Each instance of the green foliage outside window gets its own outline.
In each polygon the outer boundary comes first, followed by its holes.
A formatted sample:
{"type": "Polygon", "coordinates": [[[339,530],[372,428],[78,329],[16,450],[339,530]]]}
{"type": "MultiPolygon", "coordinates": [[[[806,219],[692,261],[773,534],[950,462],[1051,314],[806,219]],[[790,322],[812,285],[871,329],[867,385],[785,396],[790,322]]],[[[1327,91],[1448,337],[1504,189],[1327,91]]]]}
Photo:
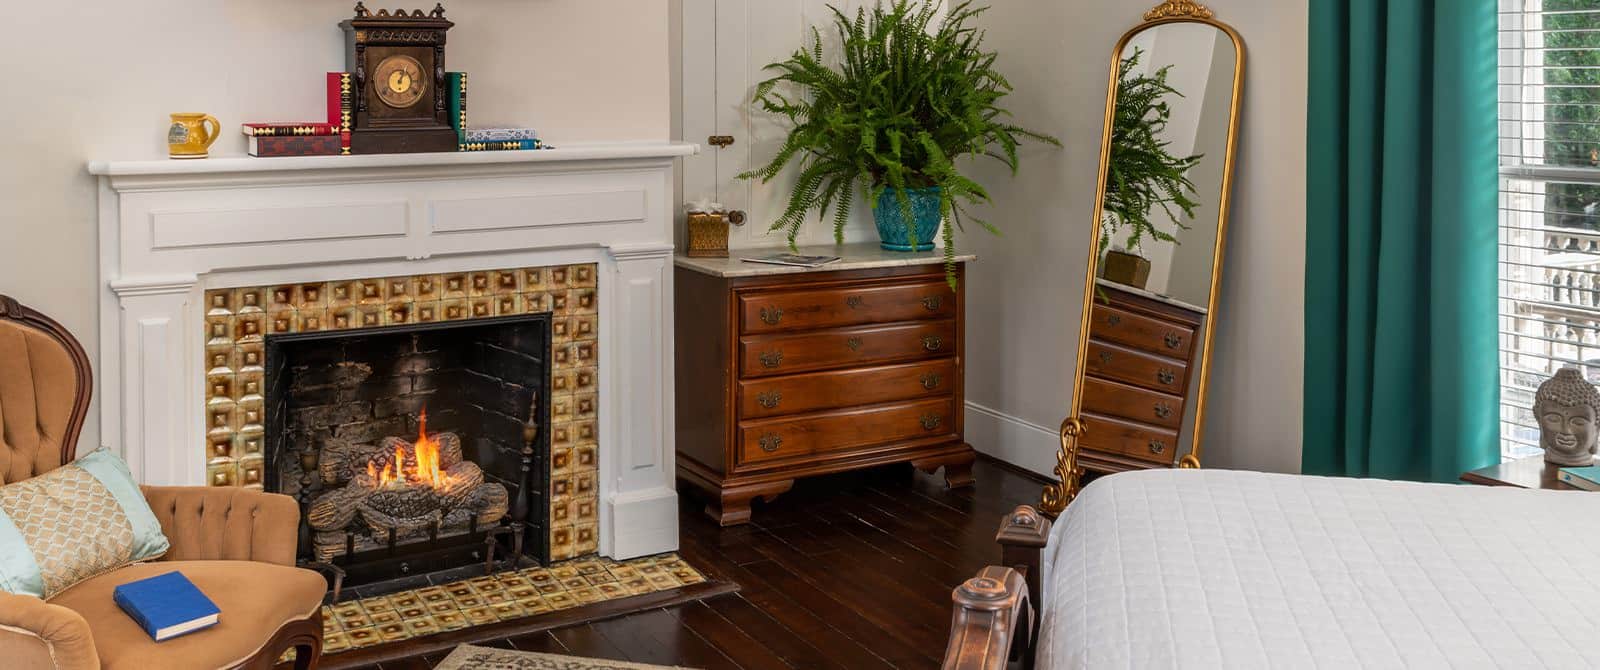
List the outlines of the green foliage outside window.
{"type": "MultiPolygon", "coordinates": [[[[1543,15],[1545,82],[1545,165],[1600,167],[1600,32],[1587,32],[1600,28],[1600,15],[1585,13],[1547,13],[1543,15]],[[1597,88],[1561,88],[1565,86],[1593,86],[1597,88]]],[[[1552,182],[1547,185],[1546,224],[1600,231],[1600,186],[1552,182]]],[[[1543,9],[1547,12],[1600,11],[1600,0],[1544,0],[1543,9]]]]}

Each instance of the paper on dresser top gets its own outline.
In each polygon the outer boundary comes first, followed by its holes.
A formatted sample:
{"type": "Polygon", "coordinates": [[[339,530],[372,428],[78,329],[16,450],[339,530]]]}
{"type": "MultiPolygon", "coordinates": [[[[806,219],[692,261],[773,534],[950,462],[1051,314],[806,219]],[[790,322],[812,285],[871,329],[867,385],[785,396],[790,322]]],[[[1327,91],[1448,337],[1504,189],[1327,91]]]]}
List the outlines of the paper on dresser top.
{"type": "MultiPolygon", "coordinates": [[[[799,247],[798,255],[839,256],[841,260],[814,268],[749,263],[741,260],[781,253],[794,253],[785,246],[730,250],[728,258],[688,257],[680,254],[675,257],[675,264],[679,267],[716,277],[746,277],[811,272],[824,272],[924,265],[938,265],[944,262],[943,251],[939,249],[923,252],[901,252],[884,250],[876,242],[839,245],[815,245],[799,247]]],[[[978,259],[974,253],[956,253],[956,262],[970,262],[978,259]]]]}

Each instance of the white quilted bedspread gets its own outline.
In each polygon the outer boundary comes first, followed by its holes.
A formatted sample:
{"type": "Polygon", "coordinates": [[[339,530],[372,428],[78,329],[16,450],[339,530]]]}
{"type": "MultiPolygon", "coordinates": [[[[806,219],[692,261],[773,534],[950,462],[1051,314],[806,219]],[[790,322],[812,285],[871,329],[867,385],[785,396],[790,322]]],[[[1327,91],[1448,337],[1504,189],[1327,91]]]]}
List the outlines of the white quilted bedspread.
{"type": "Polygon", "coordinates": [[[1039,668],[1600,668],[1600,494],[1332,478],[1210,470],[1158,470],[1122,474],[1096,480],[1079,495],[1055,527],[1045,553],[1042,638],[1038,650],[1039,668]]]}

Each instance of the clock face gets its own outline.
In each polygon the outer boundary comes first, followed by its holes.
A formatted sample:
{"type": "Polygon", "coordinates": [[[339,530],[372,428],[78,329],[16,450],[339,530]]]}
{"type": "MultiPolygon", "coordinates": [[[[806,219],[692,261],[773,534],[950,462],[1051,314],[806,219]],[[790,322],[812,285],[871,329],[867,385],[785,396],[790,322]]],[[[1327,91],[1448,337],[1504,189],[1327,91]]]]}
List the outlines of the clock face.
{"type": "Polygon", "coordinates": [[[391,55],[380,62],[374,70],[373,85],[378,98],[385,104],[395,108],[407,108],[421,100],[428,88],[421,64],[414,58],[404,55],[391,55]]]}

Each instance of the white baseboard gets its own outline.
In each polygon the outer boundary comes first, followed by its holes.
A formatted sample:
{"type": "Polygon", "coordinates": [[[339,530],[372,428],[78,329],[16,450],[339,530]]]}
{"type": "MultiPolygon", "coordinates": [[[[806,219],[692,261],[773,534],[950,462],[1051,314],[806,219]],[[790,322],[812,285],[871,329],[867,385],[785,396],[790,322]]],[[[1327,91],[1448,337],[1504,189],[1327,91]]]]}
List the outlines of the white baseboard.
{"type": "Polygon", "coordinates": [[[1050,476],[1055,466],[1055,457],[1059,447],[1059,437],[1056,429],[1039,425],[969,401],[965,409],[965,438],[979,452],[1044,476],[1050,476]]]}

